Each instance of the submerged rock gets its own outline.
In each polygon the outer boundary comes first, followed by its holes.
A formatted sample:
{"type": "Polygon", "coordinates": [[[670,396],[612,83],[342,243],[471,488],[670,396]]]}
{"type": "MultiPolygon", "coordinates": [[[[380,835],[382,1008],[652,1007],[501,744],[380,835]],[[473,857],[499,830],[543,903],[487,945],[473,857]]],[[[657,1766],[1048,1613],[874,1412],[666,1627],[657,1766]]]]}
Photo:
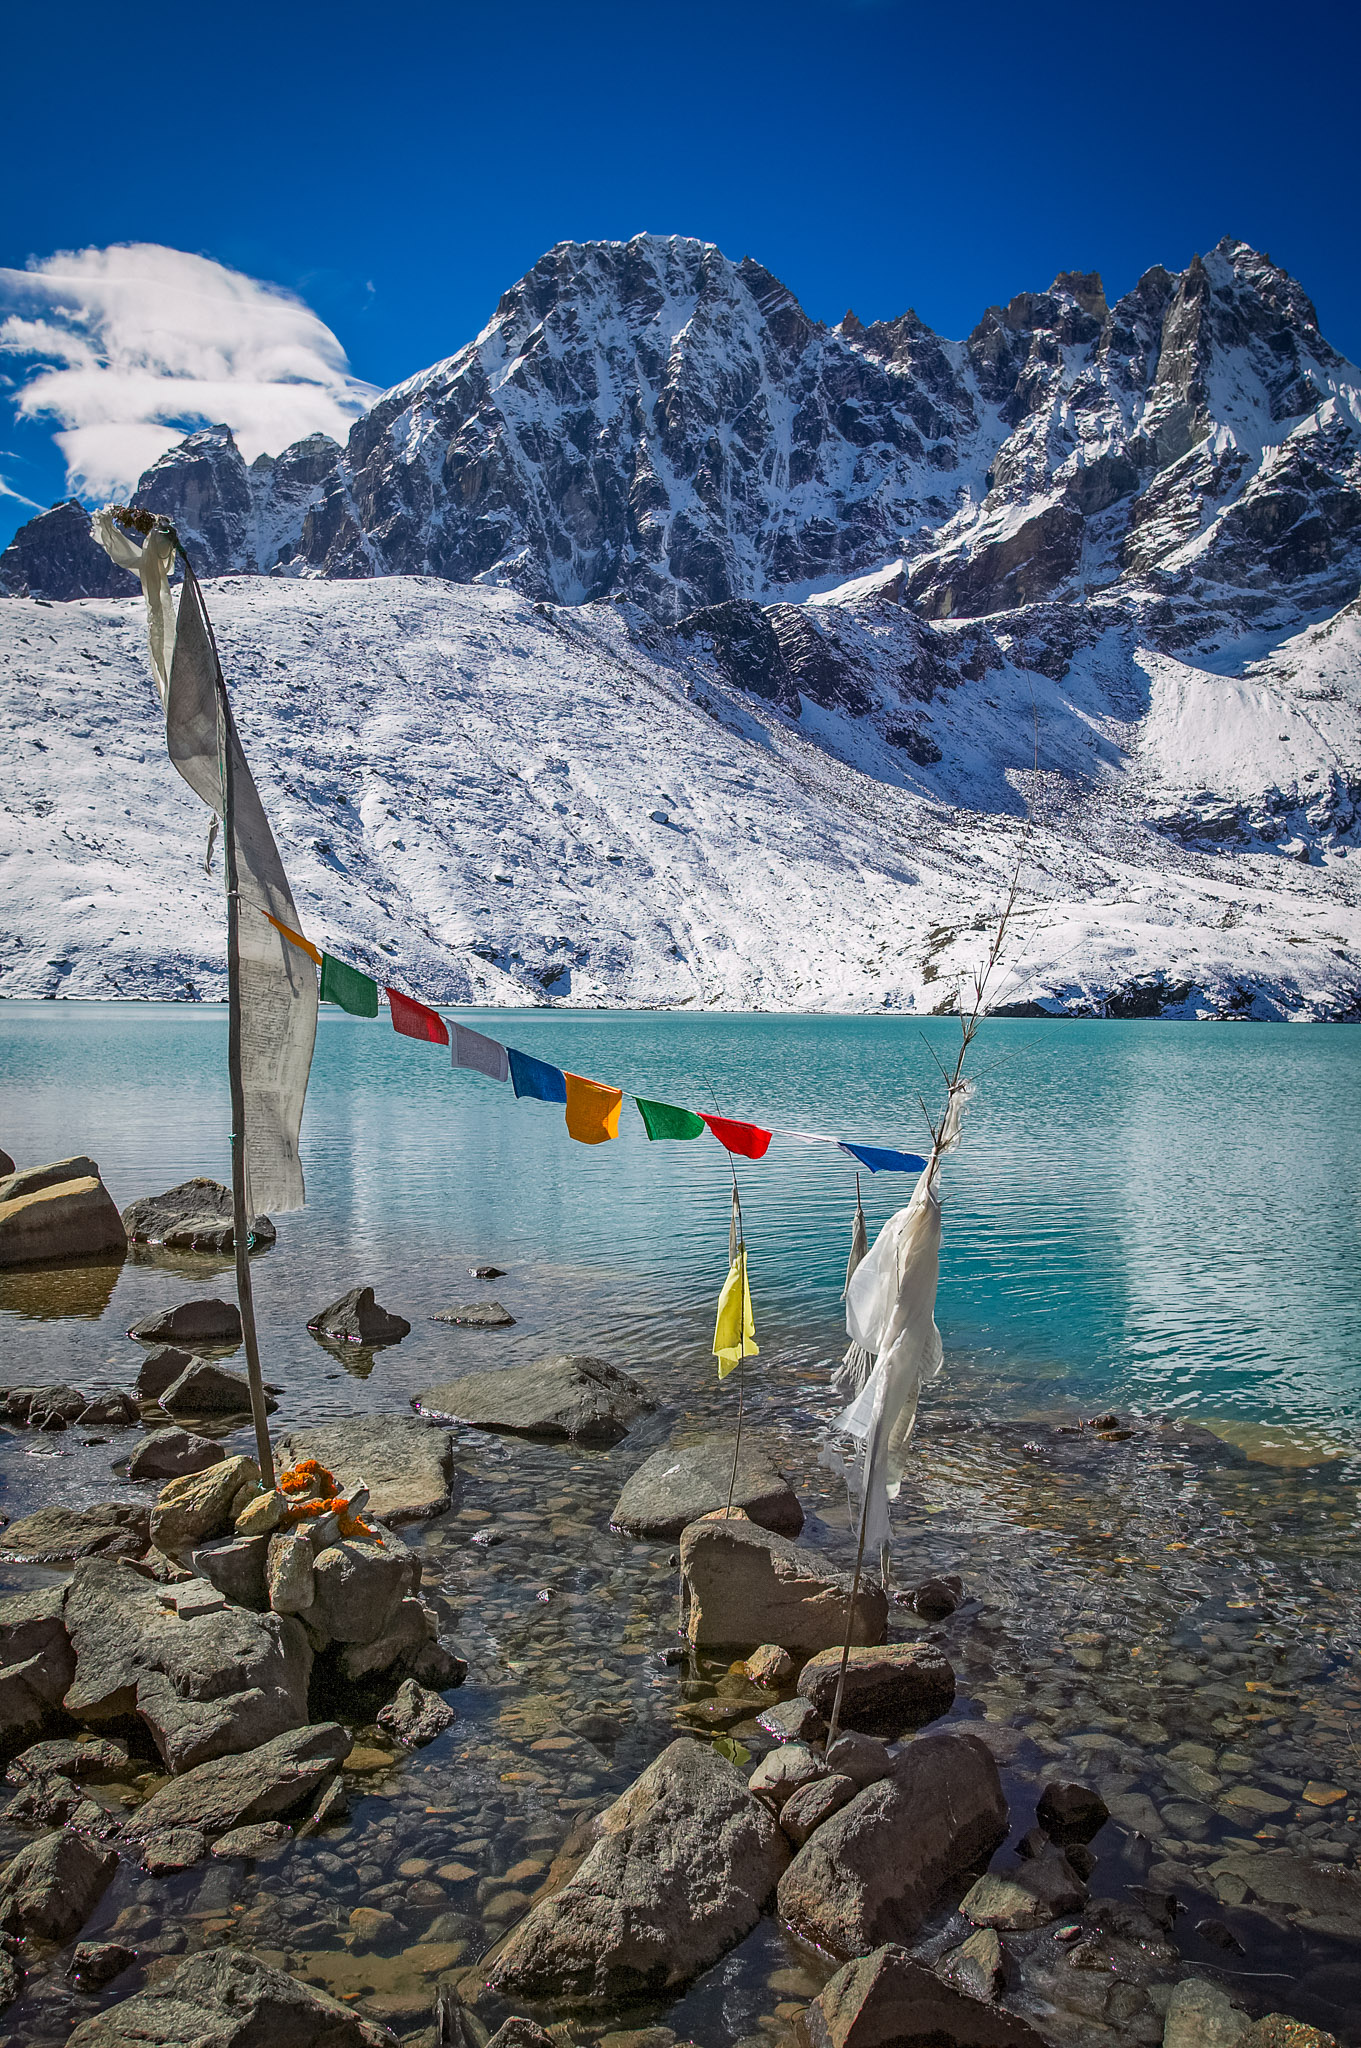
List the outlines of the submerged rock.
{"type": "Polygon", "coordinates": [[[960,1911],[973,1925],[1009,1931],[1022,1931],[1044,1926],[1061,1917],[1081,1910],[1087,1899],[1087,1889],[1062,1853],[1052,1846],[1011,1872],[990,1872],[980,1877],[961,1902],[960,1911]]]}
{"type": "MultiPolygon", "coordinates": [[[[121,1219],[129,1241],[163,1246],[170,1250],[227,1253],[235,1251],[233,1198],[230,1189],[210,1178],[197,1177],[157,1195],[140,1198],[123,1210],[121,1219]]],[[[267,1215],[254,1218],[250,1230],[252,1250],[265,1249],[276,1242],[276,1229],[267,1215]]]]}
{"type": "Polygon", "coordinates": [[[48,1385],[13,1387],[6,1391],[2,1412],[6,1421],[36,1428],[50,1426],[53,1418],[65,1423],[73,1423],[87,1406],[87,1397],[83,1391],[63,1382],[48,1385]]]}
{"type": "Polygon", "coordinates": [[[487,1300],[466,1304],[456,1304],[432,1316],[431,1321],[463,1327],[482,1328],[497,1328],[513,1326],[516,1319],[496,1300],[487,1300]]]}
{"type": "Polygon", "coordinates": [[[143,1841],[169,1831],[190,1828],[213,1837],[246,1824],[276,1818],[314,1797],[324,1781],[335,1772],[351,1747],[349,1734],[338,1723],[326,1722],[292,1729],[253,1749],[204,1762],[164,1785],[131,1815],[124,1830],[129,1841],[143,1841]]]}
{"type": "Polygon", "coordinates": [[[527,1436],[604,1443],[620,1441],[636,1418],[655,1406],[637,1379],[602,1360],[580,1354],[518,1366],[478,1372],[430,1389],[414,1398],[418,1411],[434,1420],[527,1436]]]}
{"type": "Polygon", "coordinates": [[[803,2048],[891,2048],[1018,2048],[1043,2048],[1043,2037],[1022,2020],[955,1991],[912,1960],[905,1948],[888,1942],[846,1964],[829,1981],[798,2022],[798,2035],[803,2048]]]}
{"type": "Polygon", "coordinates": [[[0,1925],[12,1932],[62,1942],[69,1940],[91,1915],[118,1868],[117,1854],[72,1831],[55,1831],[26,1846],[0,1874],[0,1925]]]}
{"type": "MultiPolygon", "coordinates": [[[[847,1662],[840,1725],[891,1740],[948,1712],[955,1698],[955,1674],[943,1651],[933,1644],[919,1642],[852,1648],[847,1662]]],[[[803,1667],[796,1689],[829,1719],[840,1672],[842,1650],[840,1644],[811,1658],[803,1667]]]]}
{"type": "Polygon", "coordinates": [[[236,1305],[216,1298],[204,1298],[190,1301],[146,1317],[130,1328],[128,1335],[145,1344],[179,1346],[191,1351],[197,1347],[234,1348],[240,1344],[242,1335],[239,1310],[236,1305]]]}
{"type": "Polygon", "coordinates": [[[307,1327],[315,1336],[333,1342],[359,1344],[367,1346],[396,1344],[410,1332],[411,1325],[406,1319],[391,1314],[376,1303],[374,1291],[371,1287],[359,1287],[351,1290],[309,1320],[307,1327]]]}
{"type": "MultiPolygon", "coordinates": [[[[843,1642],[851,1606],[852,1574],[838,1571],[817,1555],[743,1521],[708,1519],[689,1524],[680,1541],[681,1566],[688,1594],[687,1633],[692,1644],[738,1646],[775,1640],[791,1651],[815,1652],[843,1642]]],[[[887,1602],[881,1589],[862,1580],[856,1602],[852,1640],[862,1644],[881,1643],[887,1626],[887,1602]]]]}
{"type": "Polygon", "coordinates": [[[153,1432],[139,1447],[128,1465],[128,1477],[135,1480],[166,1480],[194,1475],[225,1461],[227,1454],[220,1442],[177,1428],[163,1428],[153,1432]]]}
{"type": "Polygon", "coordinates": [[[678,1538],[687,1525],[727,1505],[731,1488],[732,1505],[741,1508],[753,1523],[787,1537],[797,1536],[803,1525],[803,1511],[790,1484],[756,1436],[743,1435],[734,1481],[734,1435],[719,1433],[693,1443],[659,1450],[630,1476],[611,1515],[611,1525],[635,1534],[667,1540],[678,1538]]]}
{"type": "Polygon", "coordinates": [[[1045,1785],[1037,1806],[1037,1816],[1042,1827],[1053,1840],[1063,1843],[1086,1843],[1096,1835],[1110,1817],[1106,1803],[1095,1788],[1079,1782],[1055,1781],[1045,1785]]]}
{"type": "Polygon", "coordinates": [[[963,1597],[963,1585],[959,1575],[950,1575],[930,1578],[918,1584],[911,1596],[911,1604],[916,1613],[925,1619],[938,1620],[946,1618],[956,1610],[963,1597]]]}
{"type": "Polygon", "coordinates": [[[616,1998],[675,1991],[712,1963],[752,1929],[789,1856],[788,1846],[769,1810],[750,1792],[740,1773],[707,1745],[683,1737],[673,1743],[595,1823],[598,1841],[562,1890],[532,1908],[493,1957],[488,1973],[490,1985],[504,1997],[616,1998]]]}
{"type": "Polygon", "coordinates": [[[161,1605],[159,1587],[134,1569],[96,1557],[77,1564],[63,1612],[76,1660],[75,1676],[64,1698],[67,1711],[94,1726],[136,1712],[146,1722],[170,1771],[183,1772],[209,1759],[245,1751],[305,1722],[312,1655],[300,1623],[271,1614],[260,1615],[229,1605],[184,1620],[161,1605]]]}
{"type": "Polygon", "coordinates": [[[81,1989],[91,1991],[102,1989],[136,1961],[136,1951],[118,1942],[87,1942],[76,1945],[68,1971],[71,1980],[81,1989]]]}
{"type": "Polygon", "coordinates": [[[64,1261],[84,1261],[126,1253],[127,1238],[115,1204],[103,1184],[96,1163],[81,1155],[61,1161],[9,1174],[0,1180],[0,1268],[64,1261]]]}
{"type": "Polygon", "coordinates": [[[368,1518],[387,1523],[430,1518],[450,1506],[453,1443],[449,1432],[411,1416],[358,1415],[329,1422],[315,1428],[289,1431],[276,1444],[276,1462],[281,1468],[304,1458],[315,1458],[333,1474],[347,1498],[363,1482],[369,1489],[368,1518]]]}
{"type": "Polygon", "coordinates": [[[11,1555],[39,1562],[57,1562],[92,1556],[138,1556],[147,1548],[152,1513],[143,1503],[106,1503],[82,1511],[52,1505],[12,1524],[0,1537],[0,1548],[11,1555]]]}
{"type": "Polygon", "coordinates": [[[296,1979],[243,1948],[225,1947],[190,1956],[155,1984],[82,2021],[68,2037],[68,2048],[396,2048],[396,2038],[388,2029],[366,2019],[326,1993],[296,1979]]]}
{"type": "Polygon", "coordinates": [[[816,1831],[792,1862],[779,1885],[779,1914],[796,1936],[837,1957],[857,1956],[883,1942],[911,1938],[946,1882],[986,1860],[1006,1833],[1008,1814],[995,1763],[987,1748],[967,1735],[926,1737],[913,1742],[896,1763],[893,1777],[867,1788],[816,1831]]]}
{"type": "Polygon", "coordinates": [[[457,1718],[455,1712],[437,1693],[422,1686],[413,1679],[407,1679],[399,1687],[394,1699],[379,1711],[378,1722],[407,1747],[425,1746],[446,1730],[457,1718]]]}

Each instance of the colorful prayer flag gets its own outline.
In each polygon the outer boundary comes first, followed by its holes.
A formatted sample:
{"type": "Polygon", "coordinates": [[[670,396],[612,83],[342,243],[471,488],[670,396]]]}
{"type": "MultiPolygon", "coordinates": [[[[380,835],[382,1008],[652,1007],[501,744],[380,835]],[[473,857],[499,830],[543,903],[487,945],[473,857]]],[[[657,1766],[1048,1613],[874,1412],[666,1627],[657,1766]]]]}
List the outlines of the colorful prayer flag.
{"type": "Polygon", "coordinates": [[[578,1142],[596,1144],[617,1138],[623,1091],[568,1073],[564,1074],[566,1097],[565,1118],[569,1135],[578,1142]]]}
{"type": "Polygon", "coordinates": [[[337,1004],[349,1014],[372,1019],[378,1015],[379,999],[378,983],[368,976],[323,952],[321,959],[320,1000],[337,1004]]]}
{"type": "Polygon", "coordinates": [[[708,1114],[702,1114],[702,1121],[723,1146],[731,1153],[757,1160],[763,1157],[771,1141],[772,1133],[755,1125],[708,1114]]]}
{"type": "Polygon", "coordinates": [[[318,949],[300,933],[265,911],[266,918],[290,943],[303,952],[319,967],[322,962],[322,955],[318,949]]]}
{"type": "Polygon", "coordinates": [[[838,1141],[841,1149],[855,1158],[871,1172],[892,1171],[920,1172],[925,1170],[927,1161],[920,1155],[842,1141],[838,1141]]]}
{"type": "Polygon", "coordinates": [[[445,1044],[449,1043],[449,1034],[443,1020],[436,1011],[388,986],[385,991],[389,1002],[394,1030],[402,1035],[430,1043],[445,1044]]]}
{"type": "Polygon", "coordinates": [[[567,1100],[566,1078],[562,1070],[512,1048],[506,1048],[510,1074],[516,1098],[528,1097],[545,1101],[565,1104],[567,1100]]]}
{"type": "Polygon", "coordinates": [[[719,1298],[713,1352],[718,1361],[720,1379],[725,1378],[744,1357],[759,1355],[759,1349],[754,1340],[755,1332],[744,1244],[738,1250],[719,1298]]]}
{"type": "Polygon", "coordinates": [[[689,1110],[658,1102],[635,1098],[637,1108],[642,1119],[649,1140],[688,1140],[702,1135],[705,1128],[704,1119],[689,1110]]]}
{"type": "Polygon", "coordinates": [[[509,1066],[506,1048],[498,1042],[467,1027],[454,1024],[450,1027],[452,1064],[457,1067],[479,1072],[496,1081],[505,1082],[509,1079],[509,1066]]]}

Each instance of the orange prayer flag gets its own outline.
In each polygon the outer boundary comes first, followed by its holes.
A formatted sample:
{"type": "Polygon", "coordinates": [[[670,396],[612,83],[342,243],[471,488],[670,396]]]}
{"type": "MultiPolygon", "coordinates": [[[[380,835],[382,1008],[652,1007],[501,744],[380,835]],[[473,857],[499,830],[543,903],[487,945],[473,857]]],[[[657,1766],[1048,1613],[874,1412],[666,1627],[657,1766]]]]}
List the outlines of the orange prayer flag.
{"type": "Polygon", "coordinates": [[[579,1142],[595,1145],[616,1138],[623,1096],[622,1091],[569,1073],[565,1073],[566,1093],[565,1116],[569,1135],[579,1142]]]}
{"type": "Polygon", "coordinates": [[[269,921],[287,940],[304,953],[320,968],[322,962],[322,956],[319,950],[301,934],[281,922],[268,913],[264,913],[269,921]]]}

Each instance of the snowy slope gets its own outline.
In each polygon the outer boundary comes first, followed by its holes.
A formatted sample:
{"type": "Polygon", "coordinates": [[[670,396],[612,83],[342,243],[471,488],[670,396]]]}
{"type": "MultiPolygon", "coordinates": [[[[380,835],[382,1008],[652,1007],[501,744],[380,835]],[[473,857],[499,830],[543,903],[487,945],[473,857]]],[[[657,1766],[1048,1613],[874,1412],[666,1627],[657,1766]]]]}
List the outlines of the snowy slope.
{"type": "MultiPolygon", "coordinates": [[[[1038,669],[1035,645],[1001,629],[925,628],[874,580],[777,617],[791,660],[830,649],[840,663],[834,687],[782,703],[745,689],[705,635],[678,643],[632,606],[552,607],[500,588],[396,576],[367,582],[226,578],[208,588],[241,727],[310,934],[369,970],[438,1001],[931,1010],[948,1005],[1019,859],[1024,873],[1020,935],[1004,1000],[1061,1009],[1300,1017],[1355,1014],[1361,995],[1356,829],[1346,790],[1361,787],[1361,696],[1356,608],[1221,672],[1144,644],[1127,614],[1093,617],[1083,645],[1038,669]],[[931,633],[960,660],[928,685],[921,670],[940,658],[931,633]],[[886,736],[909,717],[918,760],[886,736]]],[[[217,997],[222,991],[220,870],[205,876],[206,816],[167,764],[145,660],[140,603],[116,599],[60,604],[0,599],[0,731],[9,768],[0,791],[0,994],[217,997]]]]}

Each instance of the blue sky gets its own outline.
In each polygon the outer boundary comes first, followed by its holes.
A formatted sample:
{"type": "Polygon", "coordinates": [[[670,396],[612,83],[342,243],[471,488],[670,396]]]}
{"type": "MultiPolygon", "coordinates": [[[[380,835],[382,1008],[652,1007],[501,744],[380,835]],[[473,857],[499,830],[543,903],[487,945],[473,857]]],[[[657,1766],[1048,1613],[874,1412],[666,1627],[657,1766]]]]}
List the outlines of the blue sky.
{"type": "MultiPolygon", "coordinates": [[[[947,335],[966,333],[987,304],[1048,283],[1061,268],[1099,268],[1113,296],[1155,261],[1177,269],[1228,231],[1265,249],[1303,281],[1335,346],[1361,358],[1361,273],[1354,93],[1361,39],[1356,8],[1328,5],[1291,16],[1245,4],[924,7],[915,0],[732,1],[663,9],[605,4],[371,7],[243,4],[138,17],[79,0],[62,15],[19,10],[4,36],[9,84],[0,131],[0,264],[14,270],[58,252],[136,241],[194,253],[298,294],[338,339],[356,379],[382,387],[455,350],[486,322],[500,293],[557,239],[623,238],[641,229],[692,234],[765,262],[819,319],[891,317],[909,306],[947,335]]],[[[15,420],[12,401],[35,359],[7,356],[0,471],[12,490],[43,505],[67,493],[52,419],[15,420]]],[[[0,540],[31,511],[0,497],[0,540]]]]}

